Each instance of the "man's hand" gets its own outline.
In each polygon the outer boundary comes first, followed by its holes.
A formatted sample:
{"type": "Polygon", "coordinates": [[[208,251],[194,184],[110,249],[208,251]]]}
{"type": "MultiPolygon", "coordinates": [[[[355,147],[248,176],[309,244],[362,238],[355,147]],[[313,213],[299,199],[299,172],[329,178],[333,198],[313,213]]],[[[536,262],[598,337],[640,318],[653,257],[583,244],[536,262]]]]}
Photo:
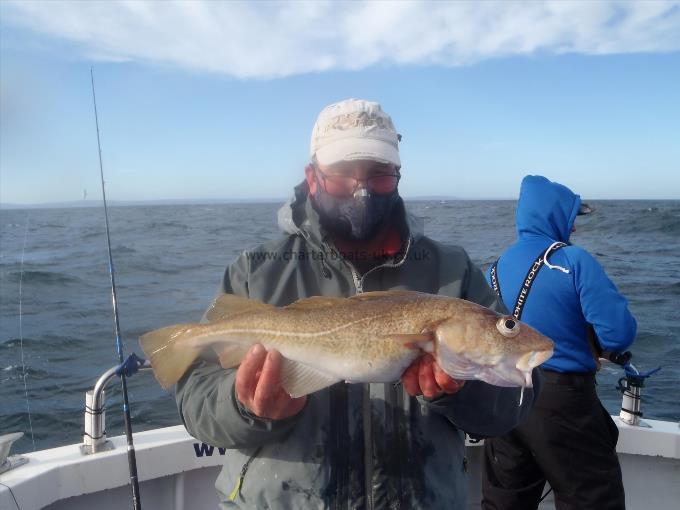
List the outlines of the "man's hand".
{"type": "Polygon", "coordinates": [[[445,393],[450,394],[458,392],[464,384],[464,381],[458,381],[448,376],[439,366],[430,353],[418,358],[406,369],[401,378],[403,386],[409,395],[414,396],[423,395],[427,398],[435,398],[445,393]]]}
{"type": "Polygon", "coordinates": [[[274,420],[280,420],[294,415],[300,412],[305,405],[307,398],[306,396],[294,399],[290,397],[280,384],[282,357],[278,351],[274,350],[267,352],[261,344],[255,344],[249,351],[237,370],[235,382],[236,395],[239,401],[258,417],[274,420]]]}

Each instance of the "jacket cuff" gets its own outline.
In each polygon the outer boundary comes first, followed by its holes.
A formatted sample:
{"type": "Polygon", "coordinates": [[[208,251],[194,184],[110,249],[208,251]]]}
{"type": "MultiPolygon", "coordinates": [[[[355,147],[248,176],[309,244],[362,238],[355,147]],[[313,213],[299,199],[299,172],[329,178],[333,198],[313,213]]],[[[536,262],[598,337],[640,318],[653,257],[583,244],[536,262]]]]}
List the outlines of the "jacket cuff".
{"type": "Polygon", "coordinates": [[[232,400],[239,415],[251,426],[257,426],[264,427],[268,430],[271,430],[273,421],[269,419],[257,416],[240,401],[236,392],[235,384],[232,384],[232,400]]]}

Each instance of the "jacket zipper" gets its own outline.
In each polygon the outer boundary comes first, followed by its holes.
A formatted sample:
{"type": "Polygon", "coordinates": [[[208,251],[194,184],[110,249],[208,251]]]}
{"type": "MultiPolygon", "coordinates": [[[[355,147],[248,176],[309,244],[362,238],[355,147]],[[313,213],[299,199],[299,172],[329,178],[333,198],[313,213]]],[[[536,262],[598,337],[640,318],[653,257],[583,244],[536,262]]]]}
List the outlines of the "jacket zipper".
{"type": "MultiPolygon", "coordinates": [[[[364,441],[365,484],[366,510],[374,510],[373,487],[374,461],[373,456],[372,417],[371,412],[370,389],[370,384],[366,384],[363,394],[363,404],[362,406],[364,441]]],[[[406,261],[411,244],[411,237],[409,236],[405,251],[403,256],[397,263],[385,263],[372,268],[360,277],[353,264],[346,262],[350,269],[357,294],[363,293],[363,286],[364,280],[368,274],[381,268],[385,268],[389,267],[394,268],[401,266],[406,261]]]]}
{"type": "Polygon", "coordinates": [[[363,284],[366,277],[371,273],[382,268],[397,268],[404,264],[411,246],[412,239],[409,235],[404,253],[401,259],[397,263],[387,262],[370,269],[360,277],[359,273],[356,270],[353,264],[349,262],[345,262],[350,269],[357,294],[363,293],[363,284]]]}
{"type": "MultiPolygon", "coordinates": [[[[362,401],[362,413],[364,437],[365,488],[366,510],[374,510],[373,488],[372,484],[374,469],[373,448],[372,425],[370,394],[370,384],[366,384],[363,394],[362,401]]],[[[351,262],[343,260],[350,270],[357,294],[363,293],[363,286],[364,280],[370,273],[379,269],[388,267],[393,268],[400,267],[406,261],[413,239],[409,236],[403,256],[398,262],[394,263],[388,262],[372,268],[361,276],[359,274],[351,262]]],[[[323,252],[326,253],[328,248],[333,252],[333,248],[322,241],[321,246],[323,252]]]]}
{"type": "Polygon", "coordinates": [[[373,483],[374,468],[373,449],[372,419],[370,393],[370,383],[364,384],[362,411],[364,443],[365,487],[365,493],[366,501],[365,510],[374,510],[373,483]]]}
{"type": "Polygon", "coordinates": [[[246,473],[247,473],[248,469],[253,461],[259,454],[262,449],[262,445],[256,448],[256,449],[247,460],[243,466],[237,478],[236,483],[232,491],[228,497],[231,502],[236,501],[237,497],[246,502],[241,492],[246,473]]]}

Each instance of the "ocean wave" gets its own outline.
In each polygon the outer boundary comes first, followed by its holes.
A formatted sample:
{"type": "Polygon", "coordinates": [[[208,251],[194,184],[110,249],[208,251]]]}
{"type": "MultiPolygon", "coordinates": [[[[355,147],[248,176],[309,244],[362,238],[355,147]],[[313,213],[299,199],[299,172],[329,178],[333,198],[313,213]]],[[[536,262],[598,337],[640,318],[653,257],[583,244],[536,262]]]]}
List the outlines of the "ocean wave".
{"type": "Polygon", "coordinates": [[[177,221],[153,221],[145,228],[152,229],[178,229],[184,231],[188,230],[189,226],[184,223],[177,221]]]}
{"type": "MultiPolygon", "coordinates": [[[[61,436],[64,444],[82,442],[82,414],[79,409],[68,409],[60,410],[52,409],[43,412],[35,410],[31,407],[31,417],[34,429],[34,437],[37,449],[52,447],[55,435],[61,436]],[[54,426],[55,422],[59,424],[58,431],[54,426]]],[[[12,449],[12,453],[24,453],[32,450],[32,441],[30,432],[28,415],[25,408],[25,402],[22,402],[20,407],[14,412],[0,416],[0,430],[9,431],[22,431],[26,434],[15,443],[12,449]]]]}
{"type": "MultiPolygon", "coordinates": [[[[58,335],[47,335],[41,338],[23,338],[23,346],[24,351],[39,352],[49,351],[55,349],[66,351],[76,348],[82,348],[87,346],[89,342],[83,339],[58,335]]],[[[0,340],[0,349],[20,349],[22,344],[22,340],[15,337],[4,340],[0,340]]]]}
{"type": "Polygon", "coordinates": [[[672,235],[680,234],[680,212],[669,210],[659,210],[659,208],[648,208],[635,215],[628,225],[631,231],[656,232],[672,235]]]}
{"type": "Polygon", "coordinates": [[[83,232],[84,233],[80,234],[80,238],[84,240],[88,240],[94,238],[104,237],[105,235],[105,231],[103,230],[99,230],[95,231],[83,232]]]}
{"type": "Polygon", "coordinates": [[[44,380],[53,375],[45,370],[26,365],[25,368],[20,365],[9,365],[4,367],[0,373],[0,382],[6,383],[6,382],[14,380],[23,380],[24,374],[28,380],[28,378],[39,380],[44,380]]]}
{"type": "Polygon", "coordinates": [[[665,290],[669,293],[675,295],[680,295],[680,280],[679,282],[675,282],[667,285],[665,286],[665,290]]]}
{"type": "Polygon", "coordinates": [[[59,284],[66,285],[80,283],[83,281],[76,276],[61,272],[34,270],[26,270],[22,272],[20,271],[16,271],[10,272],[7,276],[7,281],[17,283],[22,280],[24,284],[39,284],[52,285],[59,284]]]}
{"type": "Polygon", "coordinates": [[[121,245],[119,245],[112,248],[112,252],[114,255],[121,254],[129,254],[134,253],[138,250],[129,246],[121,245]]]}

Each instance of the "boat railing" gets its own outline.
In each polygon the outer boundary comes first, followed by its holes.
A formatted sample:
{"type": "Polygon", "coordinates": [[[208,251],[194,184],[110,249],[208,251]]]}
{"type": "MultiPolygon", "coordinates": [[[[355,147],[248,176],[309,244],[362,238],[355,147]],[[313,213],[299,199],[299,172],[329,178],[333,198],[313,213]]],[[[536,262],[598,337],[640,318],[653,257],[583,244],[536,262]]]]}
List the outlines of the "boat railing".
{"type": "Polygon", "coordinates": [[[110,381],[123,373],[129,376],[138,371],[147,371],[152,369],[150,363],[132,355],[121,365],[113,366],[100,376],[93,389],[86,392],[85,403],[83,442],[80,446],[81,454],[88,455],[109,450],[114,448],[113,444],[107,440],[106,434],[105,401],[106,395],[105,388],[110,381]]]}

